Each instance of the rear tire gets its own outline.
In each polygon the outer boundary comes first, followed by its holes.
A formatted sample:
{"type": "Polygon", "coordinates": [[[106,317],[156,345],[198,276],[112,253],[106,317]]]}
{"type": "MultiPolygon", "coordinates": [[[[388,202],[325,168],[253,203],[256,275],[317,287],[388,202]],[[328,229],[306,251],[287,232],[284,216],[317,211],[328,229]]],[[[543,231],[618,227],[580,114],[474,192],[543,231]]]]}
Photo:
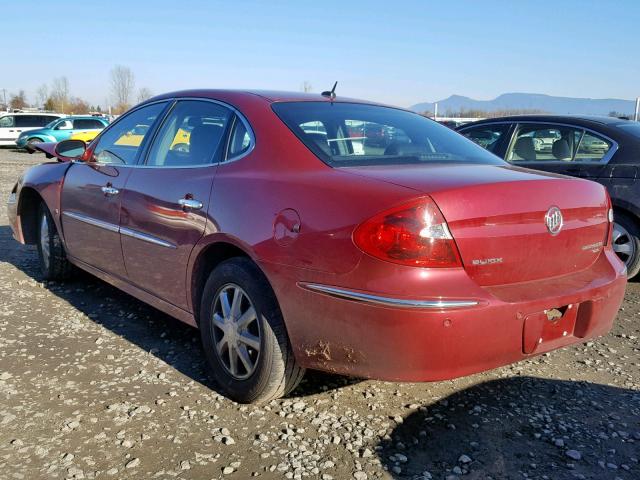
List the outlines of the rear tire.
{"type": "Polygon", "coordinates": [[[614,219],[613,248],[620,259],[624,262],[627,269],[627,275],[628,279],[635,277],[640,271],[640,230],[635,219],[626,213],[615,212],[614,219]]]}
{"type": "Polygon", "coordinates": [[[223,262],[212,271],[206,283],[201,304],[200,329],[205,354],[222,394],[239,403],[263,403],[283,396],[292,391],[300,382],[305,370],[296,364],[280,309],[275,295],[263,274],[253,262],[246,258],[238,257],[223,262]]]}
{"type": "Polygon", "coordinates": [[[41,203],[38,210],[38,237],[37,246],[41,269],[43,276],[46,280],[63,280],[68,279],[71,275],[73,267],[66,257],[66,253],[52,217],[46,205],[41,203]]]}

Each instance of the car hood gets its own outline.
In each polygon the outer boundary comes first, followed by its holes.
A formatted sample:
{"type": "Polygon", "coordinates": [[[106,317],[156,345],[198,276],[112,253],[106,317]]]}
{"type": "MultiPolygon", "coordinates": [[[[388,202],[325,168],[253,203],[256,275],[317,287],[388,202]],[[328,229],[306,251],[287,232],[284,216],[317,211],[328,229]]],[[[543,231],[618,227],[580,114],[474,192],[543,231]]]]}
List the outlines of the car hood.
{"type": "Polygon", "coordinates": [[[51,130],[49,129],[43,128],[40,128],[36,129],[30,129],[22,133],[21,136],[25,136],[29,135],[30,136],[36,134],[51,136],[51,130]]]}

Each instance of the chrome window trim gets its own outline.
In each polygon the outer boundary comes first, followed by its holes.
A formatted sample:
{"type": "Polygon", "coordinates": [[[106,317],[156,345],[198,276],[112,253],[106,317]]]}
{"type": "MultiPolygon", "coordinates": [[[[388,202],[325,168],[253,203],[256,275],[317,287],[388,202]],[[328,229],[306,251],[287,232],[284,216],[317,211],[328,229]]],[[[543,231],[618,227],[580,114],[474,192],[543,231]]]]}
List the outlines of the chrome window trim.
{"type": "Polygon", "coordinates": [[[119,226],[111,223],[102,221],[86,215],[75,212],[63,211],[63,215],[69,217],[87,224],[101,228],[115,233],[119,233],[119,226]]]}
{"type": "Polygon", "coordinates": [[[150,243],[164,247],[173,249],[177,248],[176,245],[158,238],[154,236],[142,233],[135,230],[120,226],[107,222],[102,221],[86,215],[75,212],[63,211],[63,215],[77,220],[84,223],[116,233],[118,233],[150,243]]]}
{"type": "Polygon", "coordinates": [[[363,293],[345,289],[312,283],[301,282],[298,285],[308,290],[328,295],[337,298],[375,305],[400,308],[419,309],[441,309],[464,308],[473,307],[479,305],[479,301],[470,299],[456,300],[443,300],[439,299],[429,300],[405,299],[396,298],[363,293]]]}
{"type": "MultiPolygon", "coordinates": [[[[248,149],[240,155],[228,158],[226,145],[222,153],[223,159],[217,162],[213,162],[204,164],[190,165],[173,165],[169,167],[162,166],[141,164],[133,165],[126,165],[133,168],[156,169],[163,169],[168,168],[177,169],[204,168],[226,164],[237,161],[245,157],[251,153],[255,147],[256,142],[254,133],[252,127],[241,112],[236,108],[231,105],[221,101],[209,98],[201,97],[175,97],[170,99],[173,104],[170,110],[168,110],[162,120],[163,124],[170,112],[180,100],[199,101],[204,101],[217,104],[231,111],[232,115],[230,121],[232,128],[236,118],[241,120],[249,134],[251,143],[248,149]]],[[[151,140],[151,144],[155,141],[155,137],[163,125],[161,124],[154,134],[154,136],[151,140]]],[[[227,145],[231,132],[230,128],[227,137],[227,145]]],[[[146,154],[150,153],[147,150],[146,154]]]]}
{"type": "MultiPolygon", "coordinates": [[[[191,100],[204,101],[214,103],[229,109],[238,118],[242,121],[250,137],[251,144],[247,150],[240,155],[228,158],[226,148],[223,154],[225,158],[221,161],[204,164],[183,166],[177,165],[169,167],[140,164],[111,163],[93,162],[98,165],[105,166],[112,166],[149,169],[167,168],[178,169],[204,168],[226,164],[237,161],[247,156],[254,150],[256,143],[255,135],[251,125],[243,114],[235,107],[227,103],[214,99],[203,97],[170,97],[141,105],[127,112],[103,129],[100,134],[94,140],[99,140],[100,136],[119,121],[140,108],[159,103],[165,103],[172,104],[170,108],[165,112],[160,120],[163,124],[165,119],[177,102],[181,100],[191,100]]],[[[153,137],[150,141],[152,144],[161,125],[156,130],[153,137]]],[[[149,150],[145,150],[145,162],[149,150]]],[[[76,163],[88,163],[86,162],[76,161],[76,163]]]]}
{"type": "Polygon", "coordinates": [[[511,150],[520,126],[524,124],[541,125],[553,125],[577,129],[585,132],[589,132],[610,142],[612,145],[606,155],[597,162],[591,162],[570,160],[570,162],[560,160],[540,161],[551,164],[560,164],[565,165],[569,163],[583,165],[606,165],[616,153],[619,147],[618,142],[607,136],[591,128],[582,126],[575,124],[570,124],[562,122],[544,121],[499,121],[482,123],[481,125],[471,125],[466,128],[462,128],[457,131],[463,135],[466,130],[470,130],[474,128],[479,128],[483,126],[502,124],[515,125],[515,129],[513,133],[506,151],[504,161],[512,165],[524,165],[527,163],[537,163],[528,161],[511,163],[511,161],[505,160],[511,150]]]}
{"type": "Polygon", "coordinates": [[[164,247],[173,249],[177,248],[176,245],[158,238],[154,236],[142,233],[135,230],[124,227],[120,227],[120,233],[127,236],[150,243],[164,247]]]}

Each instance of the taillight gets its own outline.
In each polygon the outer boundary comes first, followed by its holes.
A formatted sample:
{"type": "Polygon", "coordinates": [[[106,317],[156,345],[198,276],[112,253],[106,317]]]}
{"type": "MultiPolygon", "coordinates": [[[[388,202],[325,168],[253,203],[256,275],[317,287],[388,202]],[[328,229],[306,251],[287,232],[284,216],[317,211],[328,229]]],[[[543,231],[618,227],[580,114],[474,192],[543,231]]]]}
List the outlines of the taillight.
{"type": "Polygon", "coordinates": [[[604,245],[612,245],[613,239],[612,241],[613,230],[614,214],[611,201],[607,191],[607,214],[608,226],[606,235],[604,245]]]}
{"type": "Polygon", "coordinates": [[[434,201],[429,197],[423,197],[415,201],[383,212],[366,221],[357,227],[353,235],[354,243],[364,252],[374,257],[387,261],[404,265],[424,267],[458,267],[462,265],[456,244],[453,239],[443,216],[434,201]]]}

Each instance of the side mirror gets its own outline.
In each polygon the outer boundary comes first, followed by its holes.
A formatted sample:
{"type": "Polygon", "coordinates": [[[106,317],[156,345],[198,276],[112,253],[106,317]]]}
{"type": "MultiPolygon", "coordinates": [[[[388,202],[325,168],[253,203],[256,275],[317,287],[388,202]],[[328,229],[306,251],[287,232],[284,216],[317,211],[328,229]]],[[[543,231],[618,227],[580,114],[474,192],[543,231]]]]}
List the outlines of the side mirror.
{"type": "Polygon", "coordinates": [[[56,144],[55,150],[55,154],[61,161],[76,159],[84,154],[86,149],[86,145],[84,141],[80,140],[64,140],[56,144]]]}

